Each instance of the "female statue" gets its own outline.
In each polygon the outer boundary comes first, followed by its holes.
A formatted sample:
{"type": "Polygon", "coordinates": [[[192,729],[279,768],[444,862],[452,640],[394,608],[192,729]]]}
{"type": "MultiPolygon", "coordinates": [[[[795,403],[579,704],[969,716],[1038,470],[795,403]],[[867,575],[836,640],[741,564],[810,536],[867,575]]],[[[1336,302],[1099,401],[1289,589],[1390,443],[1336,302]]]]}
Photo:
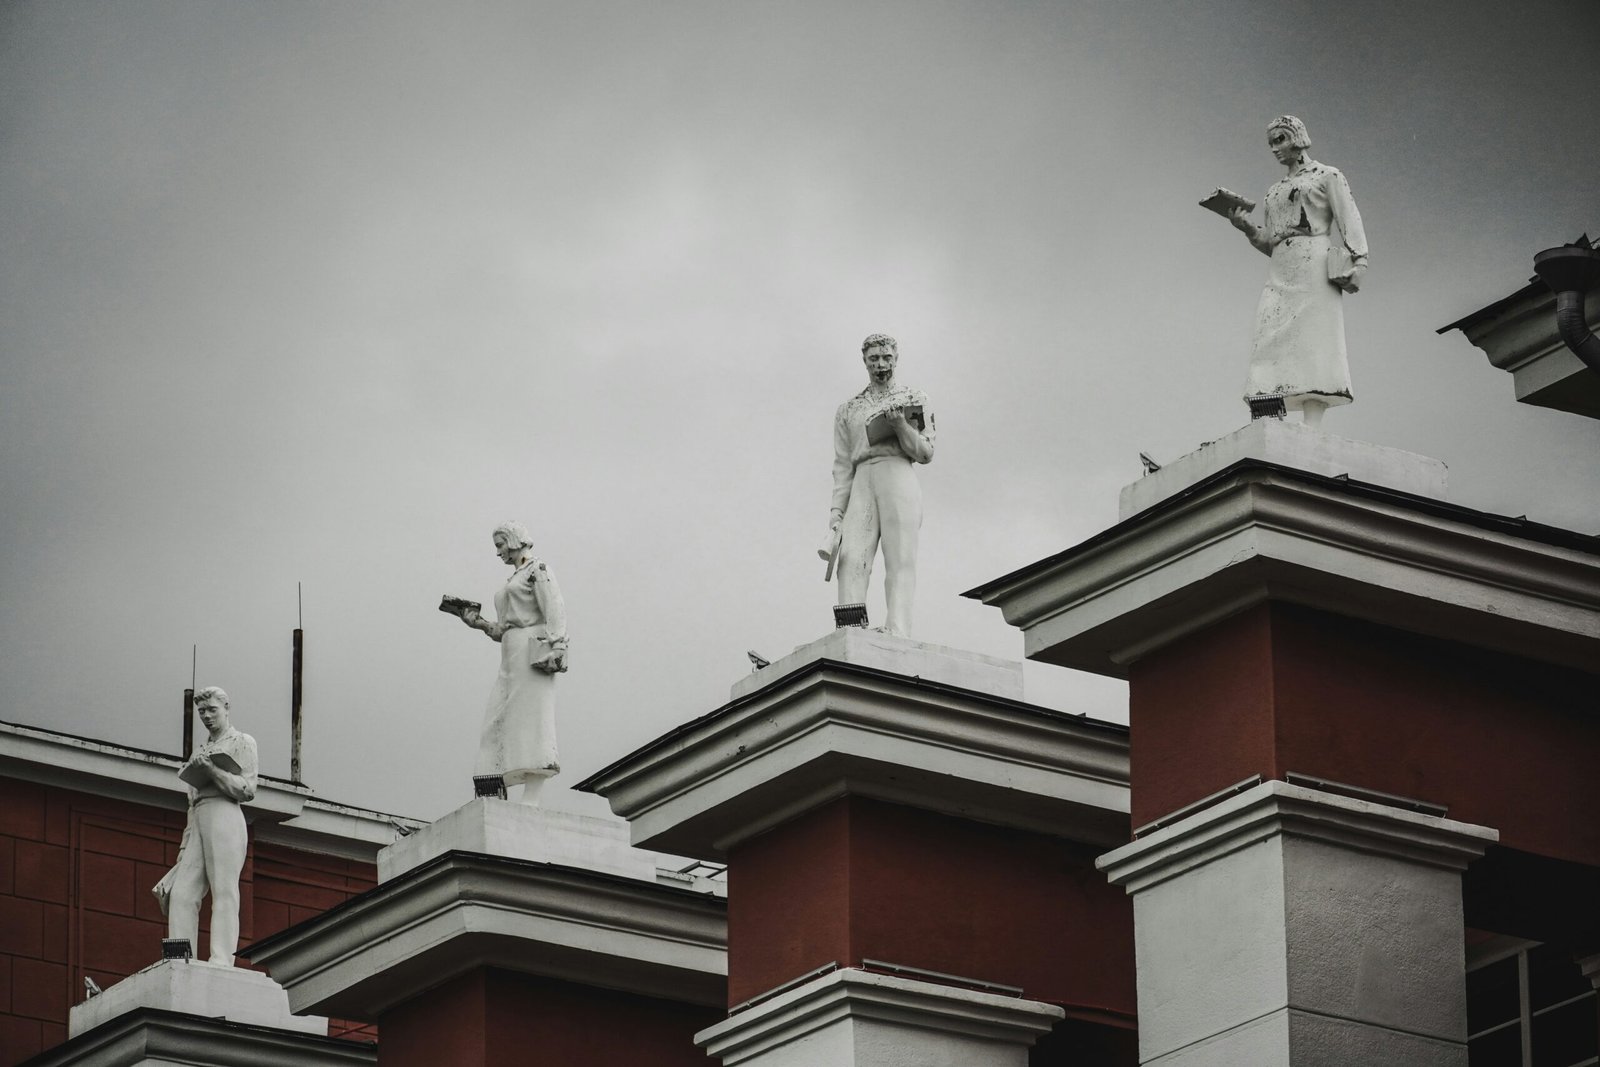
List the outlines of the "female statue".
{"type": "Polygon", "coordinates": [[[558,586],[544,562],[533,555],[530,535],[520,522],[506,522],[495,528],[492,535],[497,554],[513,571],[506,583],[495,595],[496,622],[486,622],[475,608],[468,608],[460,616],[468,626],[482,631],[501,645],[501,664],[485,711],[474,778],[499,776],[507,788],[523,784],[520,801],[533,804],[545,780],[559,772],[555,729],[554,674],[565,672],[568,643],[564,605],[558,586]]]}
{"type": "Polygon", "coordinates": [[[1245,398],[1254,418],[1299,409],[1306,425],[1316,427],[1326,407],[1349,403],[1352,398],[1342,314],[1342,292],[1356,293],[1367,265],[1367,245],[1361,219],[1344,176],[1338,170],[1310,159],[1306,153],[1311,143],[1304,123],[1292,116],[1282,116],[1268,127],[1268,147],[1288,171],[1266,194],[1264,226],[1258,228],[1249,220],[1247,207],[1234,207],[1228,218],[1258,250],[1272,257],[1269,278],[1259,302],[1245,398]]]}
{"type": "Polygon", "coordinates": [[[188,816],[176,863],[152,890],[168,920],[168,937],[186,939],[197,952],[199,909],[209,887],[212,898],[209,962],[232,967],[239,942],[240,910],[239,880],[249,842],[241,804],[254,798],[258,783],[257,747],[253,739],[230,725],[227,693],[212,685],[194,693],[195,708],[209,736],[179,769],[179,776],[189,787],[188,816]]]}
{"type": "Polygon", "coordinates": [[[881,544],[885,567],[886,633],[908,637],[916,582],[917,540],[922,518],[921,492],[912,465],[932,461],[936,428],[925,393],[896,383],[897,342],[886,334],[872,334],[863,341],[862,352],[868,378],[867,388],[837,408],[834,424],[833,491],[829,521],[829,539],[818,555],[837,560],[839,604],[863,607],[874,559],[881,544]]]}

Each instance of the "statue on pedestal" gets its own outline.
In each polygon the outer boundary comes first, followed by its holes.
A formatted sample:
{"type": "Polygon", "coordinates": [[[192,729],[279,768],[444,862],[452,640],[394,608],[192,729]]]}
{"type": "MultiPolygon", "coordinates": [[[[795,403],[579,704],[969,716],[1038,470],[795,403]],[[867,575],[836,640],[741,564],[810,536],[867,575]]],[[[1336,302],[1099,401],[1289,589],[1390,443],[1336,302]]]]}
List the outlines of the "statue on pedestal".
{"type": "Polygon", "coordinates": [[[1284,415],[1288,410],[1302,410],[1304,424],[1316,428],[1325,409],[1352,401],[1342,310],[1342,294],[1357,292],[1368,263],[1368,248],[1360,216],[1343,173],[1306,156],[1311,143],[1305,125],[1295,116],[1281,116],[1268,127],[1268,146],[1288,173],[1267,191],[1263,225],[1258,227],[1248,217],[1254,205],[1222,189],[1202,203],[1223,214],[1260,251],[1272,258],[1269,279],[1259,301],[1245,398],[1253,418],[1284,415]]]}
{"type": "Polygon", "coordinates": [[[461,618],[467,626],[480,630],[501,645],[501,665],[486,706],[474,776],[479,781],[498,777],[507,789],[521,785],[520,802],[534,804],[545,780],[559,772],[555,727],[554,676],[567,670],[568,638],[564,605],[559,588],[545,563],[532,554],[532,542],[525,525],[510,521],[495,528],[492,535],[497,554],[513,571],[506,583],[495,595],[496,622],[483,620],[479,605],[447,597],[440,608],[461,618]]]}
{"type": "Polygon", "coordinates": [[[881,545],[884,562],[887,617],[882,632],[909,637],[916,581],[918,535],[922,519],[921,492],[912,465],[932,461],[936,426],[925,393],[896,383],[897,342],[886,334],[872,334],[863,341],[862,354],[868,377],[867,388],[838,407],[834,422],[833,490],[827,539],[818,554],[830,562],[829,576],[837,569],[839,606],[834,610],[838,623],[865,622],[865,600],[875,555],[881,545]]]}
{"type": "Polygon", "coordinates": [[[227,693],[212,685],[194,693],[195,708],[209,735],[180,768],[179,776],[189,788],[188,816],[176,863],[152,890],[168,920],[168,938],[187,940],[193,949],[197,943],[200,905],[209,888],[212,897],[209,962],[232,966],[239,942],[239,881],[249,841],[241,804],[254,799],[258,782],[258,761],[255,740],[230,725],[227,693]]]}

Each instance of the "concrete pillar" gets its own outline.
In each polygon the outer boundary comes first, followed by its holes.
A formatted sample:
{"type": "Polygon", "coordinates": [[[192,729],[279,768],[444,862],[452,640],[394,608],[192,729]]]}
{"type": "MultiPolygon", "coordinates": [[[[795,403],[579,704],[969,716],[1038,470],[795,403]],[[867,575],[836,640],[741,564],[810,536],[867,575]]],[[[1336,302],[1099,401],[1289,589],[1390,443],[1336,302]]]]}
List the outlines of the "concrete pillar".
{"type": "Polygon", "coordinates": [[[1343,1067],[1356,1063],[1404,1067],[1465,1067],[1467,1060],[1461,871],[1497,838],[1494,830],[1271,780],[1150,833],[1100,858],[1101,869],[1134,897],[1141,1063],[1170,1067],[1343,1067]]]}

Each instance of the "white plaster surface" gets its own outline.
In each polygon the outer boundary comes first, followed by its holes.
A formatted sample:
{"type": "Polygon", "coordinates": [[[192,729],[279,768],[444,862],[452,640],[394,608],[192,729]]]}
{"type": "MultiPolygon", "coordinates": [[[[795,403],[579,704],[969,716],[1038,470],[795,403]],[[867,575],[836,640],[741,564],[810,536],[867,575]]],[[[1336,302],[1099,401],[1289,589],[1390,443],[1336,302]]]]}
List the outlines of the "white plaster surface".
{"type": "Polygon", "coordinates": [[[1307,1063],[1463,1064],[1466,1031],[1461,869],[1496,837],[1492,830],[1270,781],[1101,857],[1099,863],[1114,883],[1127,885],[1134,898],[1141,1062],[1185,1065],[1307,1063]]]}
{"type": "Polygon", "coordinates": [[[742,677],[731,687],[731,699],[743,697],[819,659],[827,659],[973,690],[1020,701],[1023,697],[1022,663],[876,632],[860,627],[843,627],[798,648],[764,668],[742,677]]]}
{"type": "Polygon", "coordinates": [[[1121,489],[1119,500],[1119,519],[1125,520],[1242,459],[1262,460],[1326,476],[1347,475],[1353,480],[1443,500],[1446,495],[1447,466],[1441,461],[1410,452],[1321,432],[1284,419],[1262,418],[1247,425],[1165,465],[1121,489]]]}
{"type": "Polygon", "coordinates": [[[657,854],[630,846],[628,824],[622,820],[555,811],[494,798],[476,798],[419,831],[381,850],[377,855],[378,879],[381,884],[452,849],[562,865],[651,881],[656,879],[657,854]]]}
{"type": "Polygon", "coordinates": [[[326,1017],[291,1014],[286,991],[266,975],[253,971],[194,960],[163,960],[107,988],[103,993],[70,1007],[67,1033],[72,1038],[137,1008],[153,1008],[313,1034],[327,1035],[326,1017]]]}
{"type": "Polygon", "coordinates": [[[753,1067],[1026,1067],[1029,1047],[1065,1015],[1054,1005],[846,968],[834,971],[737,1013],[696,1035],[694,1041],[726,1066],[749,1064],[753,1067]]]}

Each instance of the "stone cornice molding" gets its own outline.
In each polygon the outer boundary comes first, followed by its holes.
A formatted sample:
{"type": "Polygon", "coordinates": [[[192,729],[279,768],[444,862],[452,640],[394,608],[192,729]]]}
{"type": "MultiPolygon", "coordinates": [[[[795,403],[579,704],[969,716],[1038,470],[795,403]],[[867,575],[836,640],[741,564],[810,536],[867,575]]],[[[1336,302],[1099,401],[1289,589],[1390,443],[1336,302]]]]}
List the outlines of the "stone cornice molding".
{"type": "Polygon", "coordinates": [[[140,1008],[119,1016],[27,1061],[30,1067],[140,1067],[153,1063],[207,1064],[216,1067],[262,1067],[267,1064],[294,1064],[306,1067],[371,1067],[377,1060],[375,1044],[338,1039],[153,1008],[140,1008]]]}
{"type": "Polygon", "coordinates": [[[1055,1005],[848,968],[832,972],[745,1009],[695,1035],[695,1043],[728,1067],[753,1059],[774,1048],[793,1043],[822,1028],[849,1020],[877,1022],[908,1028],[977,1038],[996,1043],[1029,1046],[1066,1014],[1055,1005]]]}
{"type": "Polygon", "coordinates": [[[615,813],[631,822],[634,844],[687,855],[721,859],[732,845],[842,795],[862,796],[1104,844],[1127,838],[1127,736],[1124,728],[914,677],[821,658],[633,753],[577,786],[606,797],[615,813]]]}
{"type": "Polygon", "coordinates": [[[1023,629],[1028,657],[1117,677],[1126,677],[1129,664],[1152,650],[1265,600],[1281,600],[1563,665],[1591,668],[1600,656],[1600,540],[1388,490],[1247,459],[1069,550],[964,594],[1001,608],[1008,622],[1023,629]]]}
{"type": "Polygon", "coordinates": [[[1111,882],[1134,894],[1239,850],[1281,836],[1322,842],[1433,867],[1461,871],[1499,839],[1496,830],[1274,780],[1269,781],[1164,827],[1102,856],[1095,862],[1111,882]]]}
{"type": "Polygon", "coordinates": [[[243,949],[240,954],[266,969],[287,990],[293,1010],[369,1020],[400,1000],[477,967],[488,966],[693,1003],[720,1005],[726,1001],[726,904],[713,895],[551,864],[451,851],[316,917],[243,949]]]}

